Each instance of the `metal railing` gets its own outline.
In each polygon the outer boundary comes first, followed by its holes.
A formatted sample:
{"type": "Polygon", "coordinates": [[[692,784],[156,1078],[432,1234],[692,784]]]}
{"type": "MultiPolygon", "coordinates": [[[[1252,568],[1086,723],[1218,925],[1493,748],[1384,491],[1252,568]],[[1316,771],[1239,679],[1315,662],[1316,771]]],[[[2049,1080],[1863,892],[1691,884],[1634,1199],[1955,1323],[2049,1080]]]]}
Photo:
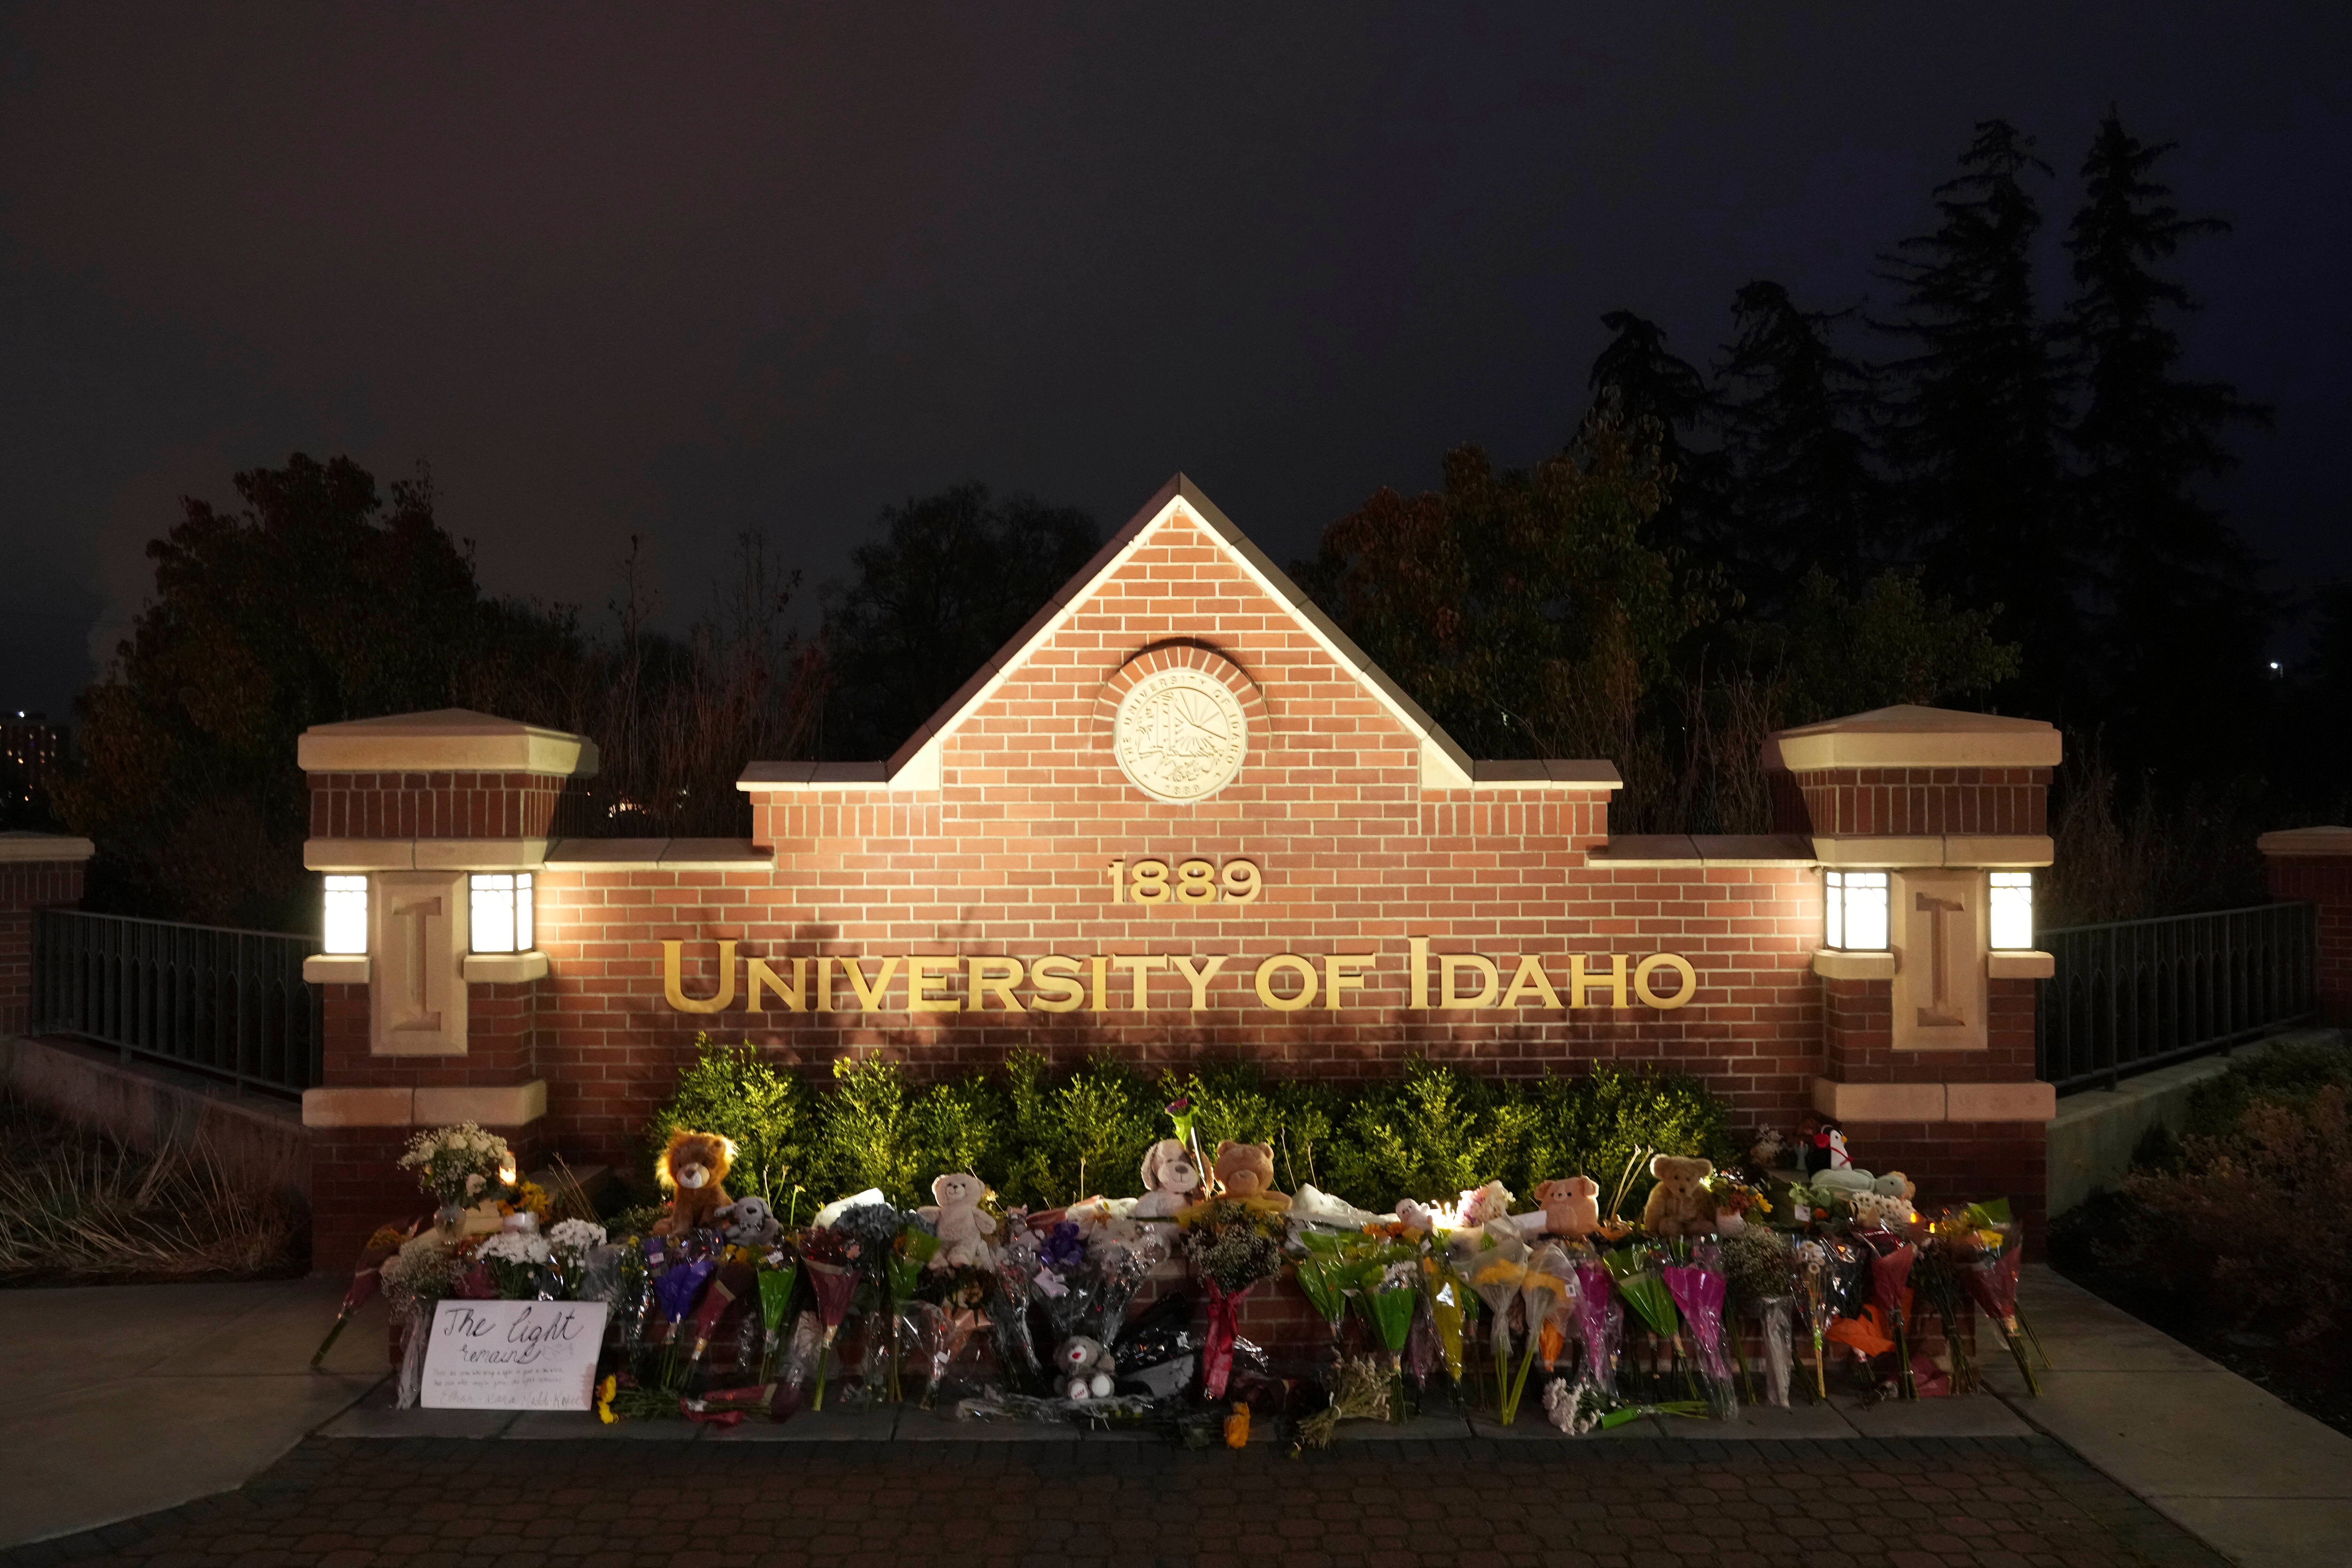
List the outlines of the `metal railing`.
{"type": "Polygon", "coordinates": [[[267,1091],[294,1094],[320,1081],[322,997],[301,978],[303,959],[320,949],[317,939],[45,908],[34,912],[32,1031],[90,1041],[267,1091]]]}
{"type": "Polygon", "coordinates": [[[2046,931],[2038,944],[2055,958],[2055,973],[2037,987],[2038,1075],[2064,1091],[2094,1086],[2112,1087],[2119,1079],[2257,1037],[2312,1015],[2315,955],[2315,910],[2308,903],[2283,903],[2229,910],[2046,931]]]}

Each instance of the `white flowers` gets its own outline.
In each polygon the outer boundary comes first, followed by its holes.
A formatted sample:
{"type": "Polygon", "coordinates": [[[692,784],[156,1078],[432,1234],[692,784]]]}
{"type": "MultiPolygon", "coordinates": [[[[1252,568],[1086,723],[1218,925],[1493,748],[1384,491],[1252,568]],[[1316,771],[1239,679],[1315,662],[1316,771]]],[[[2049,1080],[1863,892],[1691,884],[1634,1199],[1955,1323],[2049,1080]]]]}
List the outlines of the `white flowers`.
{"type": "Polygon", "coordinates": [[[401,1168],[415,1171],[420,1185],[446,1205],[479,1194],[494,1177],[504,1181],[513,1157],[504,1139],[471,1122],[418,1131],[396,1163],[401,1168]]]}
{"type": "Polygon", "coordinates": [[[574,1255],[583,1254],[604,1243],[608,1237],[605,1227],[579,1218],[558,1221],[549,1231],[547,1239],[553,1248],[574,1255]]]}
{"type": "Polygon", "coordinates": [[[547,1262],[551,1256],[551,1246],[548,1239],[519,1231],[508,1231],[493,1235],[481,1241],[475,1255],[483,1260],[506,1262],[519,1265],[535,1265],[547,1262]]]}

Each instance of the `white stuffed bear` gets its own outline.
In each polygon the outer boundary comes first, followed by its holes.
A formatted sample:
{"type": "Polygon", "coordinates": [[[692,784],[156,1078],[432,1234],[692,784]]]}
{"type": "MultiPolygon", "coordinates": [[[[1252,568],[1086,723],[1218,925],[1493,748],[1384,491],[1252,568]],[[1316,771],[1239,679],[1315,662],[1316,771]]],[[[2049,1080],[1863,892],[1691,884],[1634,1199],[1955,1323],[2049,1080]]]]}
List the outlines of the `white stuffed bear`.
{"type": "Polygon", "coordinates": [[[1097,1341],[1078,1334],[1065,1340],[1055,1353],[1055,1363],[1065,1376],[1064,1395],[1074,1402],[1110,1396],[1115,1386],[1116,1358],[1111,1351],[1097,1341]]]}
{"type": "Polygon", "coordinates": [[[917,1211],[935,1223],[940,1247],[929,1267],[941,1272],[961,1267],[986,1268],[994,1266],[994,1252],[986,1238],[997,1229],[995,1219],[978,1207],[986,1193],[985,1184],[971,1173],[943,1173],[934,1181],[931,1191],[936,1202],[917,1211]]]}
{"type": "Polygon", "coordinates": [[[1181,1141],[1171,1138],[1160,1140],[1148,1150],[1141,1163],[1141,1178],[1146,1191],[1129,1212],[1134,1219],[1169,1219],[1192,1203],[1202,1184],[1201,1173],[1189,1148],[1181,1141]]]}

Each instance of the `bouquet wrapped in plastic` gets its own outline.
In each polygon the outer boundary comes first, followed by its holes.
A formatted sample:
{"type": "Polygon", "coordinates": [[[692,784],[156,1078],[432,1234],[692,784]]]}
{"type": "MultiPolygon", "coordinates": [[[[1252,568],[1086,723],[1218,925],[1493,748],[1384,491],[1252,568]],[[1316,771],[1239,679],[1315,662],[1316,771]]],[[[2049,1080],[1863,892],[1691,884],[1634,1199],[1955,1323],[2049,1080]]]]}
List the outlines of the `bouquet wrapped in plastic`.
{"type": "Polygon", "coordinates": [[[1908,1281],[1917,1251],[1913,1244],[1884,1229],[1857,1234],[1871,1250],[1870,1266],[1873,1302],[1890,1325],[1897,1361],[1897,1386],[1901,1398],[1915,1399],[1918,1397],[1908,1342],[1907,1325],[1911,1298],[1908,1281]]]}
{"type": "Polygon", "coordinates": [[[1582,1356],[1578,1384],[1594,1389],[1598,1399],[1612,1407],[1620,1396],[1619,1370],[1624,1309],[1613,1287],[1613,1275],[1601,1259],[1587,1251],[1574,1258],[1574,1268],[1579,1286],[1575,1319],[1582,1356]]]}
{"type": "Polygon", "coordinates": [[[1976,1226],[1977,1248],[1962,1276],[1969,1296],[1996,1325],[2031,1392],[2037,1396],[2042,1393],[2025,1347],[2032,1331],[2026,1326],[2017,1300],[2022,1261],[2023,1237],[2021,1228],[2014,1222],[2006,1199],[1970,1206],[1966,1215],[1976,1226]]]}
{"type": "Polygon", "coordinates": [[[829,1227],[812,1227],[803,1234],[801,1268],[812,1289],[821,1332],[814,1358],[811,1410],[823,1410],[825,1389],[840,1330],[847,1317],[860,1280],[850,1237],[829,1227]]]}
{"type": "Polygon", "coordinates": [[[987,1299],[998,1345],[999,1361],[1007,1376],[1032,1389],[1045,1387],[1045,1372],[1034,1342],[1029,1314],[1032,1283],[1041,1265],[1036,1237],[1016,1212],[1007,1219],[1005,1242],[995,1252],[996,1288],[987,1299]]]}
{"type": "Polygon", "coordinates": [[[1661,1345],[1669,1346],[1677,1365],[1685,1354],[1680,1319],[1660,1268],[1662,1255],[1654,1246],[1635,1245],[1614,1249],[1601,1256],[1618,1293],[1661,1345]]]}
{"type": "Polygon", "coordinates": [[[1660,1271],[1683,1321],[1689,1328],[1708,1392],[1708,1405],[1720,1418],[1729,1419],[1738,1412],[1729,1362],[1725,1347],[1724,1310],[1727,1294],[1727,1281],[1718,1244],[1704,1240],[1692,1248],[1689,1261],[1664,1264],[1660,1271]]]}
{"type": "Polygon", "coordinates": [[[1384,1350],[1389,1378],[1389,1415],[1391,1421],[1403,1422],[1407,1412],[1402,1355],[1410,1339],[1421,1294],[1417,1260],[1404,1257],[1384,1263],[1370,1258],[1354,1298],[1357,1307],[1384,1350]]]}
{"type": "Polygon", "coordinates": [[[1240,1298],[1279,1269],[1284,1229],[1279,1209],[1248,1200],[1219,1198],[1194,1206],[1180,1215],[1185,1253],[1204,1290],[1209,1325],[1202,1360],[1202,1394],[1212,1400],[1223,1398],[1232,1370],[1240,1298]]]}

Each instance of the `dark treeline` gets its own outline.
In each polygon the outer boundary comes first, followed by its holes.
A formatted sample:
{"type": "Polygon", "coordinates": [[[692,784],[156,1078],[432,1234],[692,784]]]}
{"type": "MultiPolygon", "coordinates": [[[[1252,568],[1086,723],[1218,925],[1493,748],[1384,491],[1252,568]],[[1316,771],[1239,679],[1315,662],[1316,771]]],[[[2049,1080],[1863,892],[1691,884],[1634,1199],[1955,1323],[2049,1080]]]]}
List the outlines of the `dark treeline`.
{"type": "MultiPolygon", "coordinates": [[[[1296,575],[1369,652],[1477,755],[1609,757],[1628,779],[1612,816],[1617,831],[1756,832],[1773,826],[1757,752],[1773,729],[1902,701],[1970,705],[2052,719],[2070,735],[2056,805],[2060,855],[2042,900],[2052,922],[2168,912],[2261,898],[2251,839],[2263,827],[2336,818],[2352,807],[2352,586],[2333,585],[2297,602],[2260,589],[2256,563],[2210,499],[2234,429],[2265,418],[2233,389],[2185,375],[2179,331],[2195,304],[2168,269],[2181,247],[2226,226],[2180,211],[2158,175],[2168,146],[2140,142],[2111,113],[2095,131],[2067,230],[2068,296],[2046,310],[2032,286],[2051,171],[2018,129],[1988,121],[1934,196],[1935,224],[1880,258],[1885,307],[1801,301],[1769,279],[1738,288],[1716,353],[1683,358],[1664,327],[1629,310],[1610,311],[1586,409],[1559,451],[1525,468],[1500,468],[1475,446],[1444,455],[1440,488],[1412,498],[1384,489],[1330,527],[1296,575]],[[2307,616],[2309,654],[2274,675],[2265,647],[2307,616]]],[[[293,930],[316,921],[296,738],[310,724],[460,705],[575,731],[597,742],[602,772],[563,805],[563,834],[740,836],[749,826],[735,776],[750,759],[887,757],[1097,550],[1100,531],[1085,513],[967,484],[884,510],[808,639],[786,629],[797,574],[774,568],[755,534],[684,634],[663,633],[649,566],[633,548],[604,615],[485,595],[466,548],[436,523],[429,475],[382,488],[356,464],[297,458],[236,477],[240,510],[194,501],[151,551],[157,588],[104,677],[80,699],[79,766],[54,790],[57,819],[98,839],[92,902],[133,912],[293,930]]]]}

